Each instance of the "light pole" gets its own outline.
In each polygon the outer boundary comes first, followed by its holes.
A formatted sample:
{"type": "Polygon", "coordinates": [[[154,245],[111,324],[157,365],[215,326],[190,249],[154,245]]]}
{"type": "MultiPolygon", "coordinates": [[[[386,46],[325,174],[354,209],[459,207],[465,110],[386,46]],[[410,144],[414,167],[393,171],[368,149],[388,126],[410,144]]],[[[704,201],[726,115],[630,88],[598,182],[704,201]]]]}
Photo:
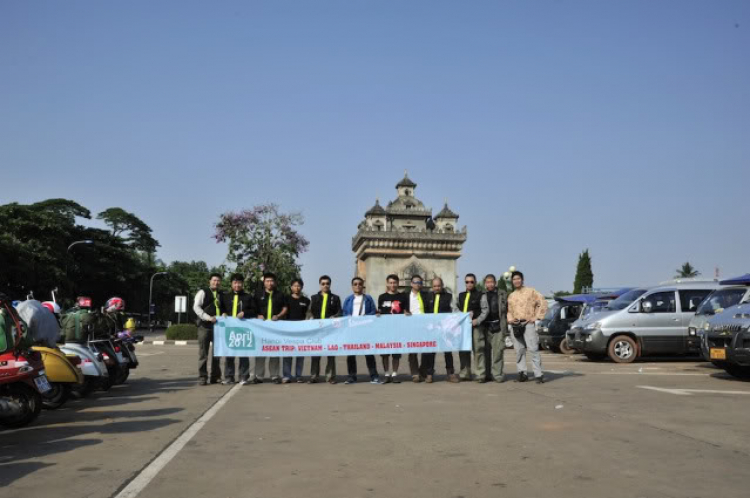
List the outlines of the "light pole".
{"type": "MultiPolygon", "coordinates": [[[[69,258],[70,250],[75,246],[79,244],[85,244],[87,245],[94,244],[94,240],[90,240],[80,240],[72,242],[67,248],[66,252],[65,263],[65,274],[66,280],[69,280],[68,274],[68,270],[69,258]]],[[[72,291],[72,285],[71,288],[72,291]]]]}
{"type": "Polygon", "coordinates": [[[153,281],[156,276],[162,275],[166,275],[168,272],[157,272],[152,275],[150,279],[149,298],[148,312],[149,322],[149,330],[153,333],[152,314],[152,299],[153,281]]]}

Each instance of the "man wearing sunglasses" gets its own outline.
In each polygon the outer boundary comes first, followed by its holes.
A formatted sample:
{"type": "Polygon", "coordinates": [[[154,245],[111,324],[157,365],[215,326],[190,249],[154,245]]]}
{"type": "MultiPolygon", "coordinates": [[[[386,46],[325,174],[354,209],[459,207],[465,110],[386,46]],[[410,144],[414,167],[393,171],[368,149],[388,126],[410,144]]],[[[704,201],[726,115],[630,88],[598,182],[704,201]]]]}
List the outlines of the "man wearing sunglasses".
{"type": "MultiPolygon", "coordinates": [[[[320,319],[333,318],[341,315],[341,302],[339,296],[330,292],[332,280],[328,275],[324,275],[319,278],[320,291],[311,297],[310,312],[313,319],[320,319]]],[[[330,356],[326,358],[326,366],[325,368],[326,380],[329,384],[336,384],[336,356],[330,356]]],[[[311,358],[311,377],[309,383],[317,383],[319,379],[321,356],[311,358]]]]}
{"type": "MultiPolygon", "coordinates": [[[[482,297],[483,293],[476,289],[476,276],[472,273],[468,273],[465,278],[466,291],[459,294],[457,305],[458,310],[465,313],[470,313],[472,321],[472,334],[473,338],[477,336],[482,322],[488,313],[487,309],[482,310],[482,297]]],[[[462,381],[470,381],[472,376],[471,369],[471,351],[459,351],[460,377],[462,381]]]]}
{"type": "MultiPolygon", "coordinates": [[[[430,297],[430,301],[427,306],[426,312],[435,314],[442,313],[453,313],[453,296],[445,290],[443,280],[439,277],[435,277],[432,281],[432,293],[430,297]]],[[[422,353],[421,375],[425,378],[425,383],[432,383],[435,370],[435,363],[436,353],[422,353]]],[[[459,377],[455,374],[453,358],[452,352],[444,352],[447,377],[448,382],[456,383],[460,382],[459,377]]]]}
{"type": "MultiPolygon", "coordinates": [[[[388,314],[394,315],[401,314],[409,315],[409,297],[402,293],[398,292],[399,278],[396,274],[389,274],[386,280],[387,291],[379,296],[378,301],[378,310],[377,315],[388,314]]],[[[400,383],[397,373],[400,362],[401,354],[381,355],[383,365],[385,378],[384,383],[400,383]],[[391,374],[388,373],[391,356],[393,361],[393,369],[391,374]]]]}
{"type": "MultiPolygon", "coordinates": [[[[344,316],[355,316],[376,315],[377,311],[376,305],[372,297],[364,293],[364,281],[361,277],[356,277],[351,281],[353,294],[347,297],[344,302],[342,307],[344,316]]],[[[357,355],[351,355],[347,357],[347,370],[348,376],[345,384],[352,384],[357,382],[357,355]]],[[[365,355],[365,360],[372,384],[381,384],[377,371],[375,355],[365,355]]]]}
{"type": "MultiPolygon", "coordinates": [[[[411,291],[409,294],[409,310],[412,315],[424,314],[426,311],[426,306],[430,299],[429,295],[423,291],[423,281],[422,277],[418,275],[413,275],[411,281],[411,291]]],[[[409,367],[413,382],[418,383],[424,381],[425,377],[420,374],[419,357],[417,353],[410,353],[408,356],[409,367]]]]}

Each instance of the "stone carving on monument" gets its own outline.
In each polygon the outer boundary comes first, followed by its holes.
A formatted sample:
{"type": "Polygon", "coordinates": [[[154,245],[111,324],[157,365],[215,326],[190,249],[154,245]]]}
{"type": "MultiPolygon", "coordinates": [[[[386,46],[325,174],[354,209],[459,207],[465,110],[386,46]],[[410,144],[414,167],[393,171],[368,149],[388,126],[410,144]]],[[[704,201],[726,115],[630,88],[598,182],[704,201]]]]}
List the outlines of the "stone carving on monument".
{"type": "Polygon", "coordinates": [[[401,280],[401,290],[410,289],[409,281],[415,273],[425,279],[425,288],[431,288],[431,278],[441,277],[449,291],[455,294],[458,286],[456,265],[467,237],[467,229],[458,227],[458,214],[449,209],[447,199],[442,210],[433,217],[432,210],[415,196],[417,184],[412,181],[405,172],[404,177],[396,186],[397,198],[383,207],[378,199],[373,207],[366,211],[364,220],[359,224],[357,234],[353,237],[352,248],[355,254],[355,275],[364,278],[367,292],[375,298],[385,291],[387,274],[397,274],[401,280]]]}

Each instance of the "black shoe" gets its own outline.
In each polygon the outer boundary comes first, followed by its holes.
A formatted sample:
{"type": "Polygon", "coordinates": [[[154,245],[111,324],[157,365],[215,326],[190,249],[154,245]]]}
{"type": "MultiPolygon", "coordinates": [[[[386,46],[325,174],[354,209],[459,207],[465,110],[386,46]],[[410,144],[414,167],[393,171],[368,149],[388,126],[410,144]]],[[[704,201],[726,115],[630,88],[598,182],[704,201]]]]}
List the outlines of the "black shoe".
{"type": "Polygon", "coordinates": [[[345,384],[352,384],[357,382],[357,379],[354,377],[348,377],[345,382],[345,384]]]}
{"type": "Polygon", "coordinates": [[[262,384],[263,382],[263,380],[257,377],[251,380],[250,379],[250,383],[255,384],[262,384]]]}
{"type": "Polygon", "coordinates": [[[275,378],[273,378],[272,381],[275,384],[281,384],[282,382],[281,378],[277,377],[275,378]]]}
{"type": "Polygon", "coordinates": [[[210,380],[210,384],[219,384],[221,383],[220,379],[216,378],[210,380]]]}
{"type": "Polygon", "coordinates": [[[543,384],[545,381],[543,375],[536,377],[536,383],[539,384],[543,384]]]}
{"type": "Polygon", "coordinates": [[[208,385],[208,383],[207,379],[203,378],[201,378],[198,383],[199,386],[204,386],[208,385]]]}
{"type": "Polygon", "coordinates": [[[520,374],[519,372],[518,379],[517,378],[516,382],[524,382],[528,381],[528,376],[525,372],[521,372],[520,374]]]}
{"type": "Polygon", "coordinates": [[[503,376],[496,378],[494,378],[494,381],[497,383],[504,383],[506,380],[504,374],[503,376]]]}
{"type": "Polygon", "coordinates": [[[477,378],[476,381],[477,383],[482,384],[486,383],[487,382],[486,378],[477,378]]]}

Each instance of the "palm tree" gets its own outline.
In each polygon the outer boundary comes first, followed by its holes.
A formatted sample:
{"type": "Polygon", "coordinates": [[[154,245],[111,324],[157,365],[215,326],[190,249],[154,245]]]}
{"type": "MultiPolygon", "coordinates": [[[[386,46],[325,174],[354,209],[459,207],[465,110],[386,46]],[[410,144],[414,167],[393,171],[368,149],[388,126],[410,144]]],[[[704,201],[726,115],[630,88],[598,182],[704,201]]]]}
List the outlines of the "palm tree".
{"type": "Polygon", "coordinates": [[[685,262],[677,271],[675,278],[691,278],[699,276],[701,273],[694,268],[689,262],[685,262]]]}

